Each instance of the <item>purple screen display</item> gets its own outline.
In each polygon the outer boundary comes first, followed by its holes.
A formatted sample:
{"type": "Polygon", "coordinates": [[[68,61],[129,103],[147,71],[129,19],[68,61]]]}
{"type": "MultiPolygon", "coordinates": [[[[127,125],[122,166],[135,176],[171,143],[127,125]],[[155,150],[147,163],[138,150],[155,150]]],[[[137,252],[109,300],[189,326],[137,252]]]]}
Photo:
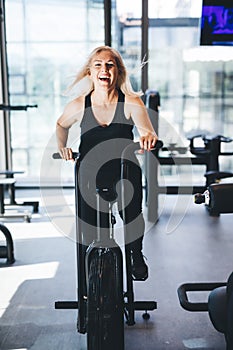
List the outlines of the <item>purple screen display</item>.
{"type": "MultiPolygon", "coordinates": [[[[229,6],[216,6],[218,5],[212,6],[211,5],[205,6],[205,4],[202,8],[201,27],[201,36],[200,45],[233,45],[233,5],[229,6]]],[[[218,2],[221,3],[221,1],[218,2]]]]}

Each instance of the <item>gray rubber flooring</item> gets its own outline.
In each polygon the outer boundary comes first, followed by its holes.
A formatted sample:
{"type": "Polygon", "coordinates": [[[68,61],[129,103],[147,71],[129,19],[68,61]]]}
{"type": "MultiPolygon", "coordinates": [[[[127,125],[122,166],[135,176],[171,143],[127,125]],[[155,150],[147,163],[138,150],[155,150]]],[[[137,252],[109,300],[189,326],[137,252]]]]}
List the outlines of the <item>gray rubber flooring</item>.
{"type": "MultiPolygon", "coordinates": [[[[158,309],[150,313],[151,318],[147,321],[142,320],[142,312],[136,312],[136,324],[130,327],[125,325],[125,350],[167,350],[197,349],[202,350],[225,350],[225,337],[214,329],[207,313],[185,311],[180,305],[177,294],[177,287],[184,282],[224,282],[233,269],[233,215],[229,214],[222,215],[218,218],[209,217],[203,206],[194,205],[191,196],[164,196],[160,195],[159,220],[156,226],[148,223],[144,242],[144,251],[150,270],[150,276],[146,282],[135,282],[135,300],[155,300],[158,304],[158,309]]],[[[40,213],[33,215],[31,223],[11,221],[5,223],[12,234],[14,240],[16,263],[6,267],[4,259],[0,259],[0,350],[26,349],[39,350],[86,350],[86,336],[76,333],[76,310],[54,310],[55,300],[76,300],[76,276],[74,230],[72,212],[65,210],[74,202],[71,189],[64,192],[66,199],[63,209],[56,200],[56,189],[49,191],[51,202],[41,203],[40,213]]],[[[40,192],[19,191],[22,197],[33,197],[42,201],[40,192]]],[[[208,293],[190,297],[207,300],[208,293]]]]}

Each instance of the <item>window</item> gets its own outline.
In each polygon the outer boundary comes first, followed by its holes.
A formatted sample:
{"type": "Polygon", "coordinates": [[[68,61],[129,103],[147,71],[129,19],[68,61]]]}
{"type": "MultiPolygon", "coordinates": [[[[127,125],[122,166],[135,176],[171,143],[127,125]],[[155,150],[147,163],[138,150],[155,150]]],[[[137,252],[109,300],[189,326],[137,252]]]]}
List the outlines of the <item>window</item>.
{"type": "MultiPolygon", "coordinates": [[[[10,101],[12,105],[38,104],[38,108],[32,108],[25,111],[11,111],[11,132],[14,169],[25,171],[25,176],[19,180],[37,182],[40,175],[40,164],[46,147],[50,147],[49,153],[53,153],[56,146],[55,135],[55,123],[68,99],[62,94],[71,81],[86,56],[94,47],[104,44],[104,0],[39,0],[5,0],[6,10],[7,45],[10,91],[10,101]]],[[[163,134],[161,128],[160,136],[166,142],[175,142],[182,135],[185,143],[189,134],[201,131],[229,136],[233,134],[232,100],[233,90],[232,49],[225,47],[199,47],[200,30],[201,0],[149,0],[149,46],[148,77],[149,89],[157,89],[161,98],[160,120],[165,119],[177,131],[163,134]]],[[[112,0],[112,45],[120,51],[127,67],[134,90],[141,90],[141,31],[142,1],[136,0],[132,3],[122,0],[112,0]]],[[[72,172],[68,169],[67,180],[72,179],[72,172]]]]}
{"type": "MultiPolygon", "coordinates": [[[[45,149],[54,133],[56,120],[62,112],[64,105],[68,99],[63,93],[72,80],[87,54],[95,47],[104,43],[104,16],[103,1],[85,0],[78,1],[72,0],[63,1],[59,0],[42,0],[38,1],[32,0],[5,0],[6,14],[7,47],[10,91],[10,101],[12,105],[38,105],[38,108],[32,108],[24,112],[11,112],[11,130],[13,165],[14,169],[26,171],[24,178],[20,177],[20,181],[24,180],[28,183],[29,179],[34,183],[39,181],[41,160],[45,149]]],[[[51,154],[57,149],[54,141],[51,145],[51,154]]],[[[50,159],[47,160],[49,167],[50,159]]]]}
{"type": "MultiPolygon", "coordinates": [[[[168,1],[149,1],[149,75],[149,89],[157,90],[160,94],[161,100],[160,122],[164,121],[173,127],[168,133],[166,127],[160,127],[160,137],[167,143],[180,143],[189,144],[187,137],[193,135],[201,133],[212,134],[221,134],[230,138],[233,133],[233,126],[231,118],[233,106],[232,101],[232,79],[233,75],[232,64],[232,47],[210,47],[200,46],[200,32],[201,0],[196,1],[184,0],[168,1]]],[[[233,168],[232,157],[222,157],[221,169],[233,168]]],[[[233,148],[232,144],[222,144],[222,150],[229,149],[233,148]]]]}

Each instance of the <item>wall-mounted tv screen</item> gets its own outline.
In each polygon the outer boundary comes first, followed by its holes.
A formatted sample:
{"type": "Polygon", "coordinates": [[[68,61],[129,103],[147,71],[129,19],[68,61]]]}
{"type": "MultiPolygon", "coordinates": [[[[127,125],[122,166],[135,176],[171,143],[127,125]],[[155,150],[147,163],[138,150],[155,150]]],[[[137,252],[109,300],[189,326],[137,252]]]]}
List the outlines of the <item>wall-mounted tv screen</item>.
{"type": "Polygon", "coordinates": [[[201,25],[200,45],[228,45],[233,46],[233,0],[229,1],[225,0],[203,0],[202,6],[201,25]]]}

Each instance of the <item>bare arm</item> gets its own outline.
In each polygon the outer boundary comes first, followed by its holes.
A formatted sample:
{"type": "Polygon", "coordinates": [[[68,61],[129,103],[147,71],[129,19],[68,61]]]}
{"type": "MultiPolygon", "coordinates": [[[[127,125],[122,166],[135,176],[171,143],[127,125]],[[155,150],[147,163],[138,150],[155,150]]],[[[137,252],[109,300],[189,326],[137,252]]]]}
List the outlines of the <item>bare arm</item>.
{"type": "Polygon", "coordinates": [[[67,143],[69,132],[70,127],[75,123],[77,122],[81,122],[81,119],[83,115],[83,99],[81,96],[81,98],[74,100],[67,104],[62,115],[58,118],[56,125],[56,132],[57,142],[58,148],[62,158],[66,160],[71,160],[72,158],[72,149],[68,147],[67,148],[67,143]]]}
{"type": "Polygon", "coordinates": [[[130,96],[126,97],[126,116],[131,117],[139,133],[140,137],[140,145],[141,149],[147,150],[151,150],[155,145],[158,139],[158,137],[153,127],[151,122],[146,108],[142,100],[138,97],[128,97],[130,96]]]}

